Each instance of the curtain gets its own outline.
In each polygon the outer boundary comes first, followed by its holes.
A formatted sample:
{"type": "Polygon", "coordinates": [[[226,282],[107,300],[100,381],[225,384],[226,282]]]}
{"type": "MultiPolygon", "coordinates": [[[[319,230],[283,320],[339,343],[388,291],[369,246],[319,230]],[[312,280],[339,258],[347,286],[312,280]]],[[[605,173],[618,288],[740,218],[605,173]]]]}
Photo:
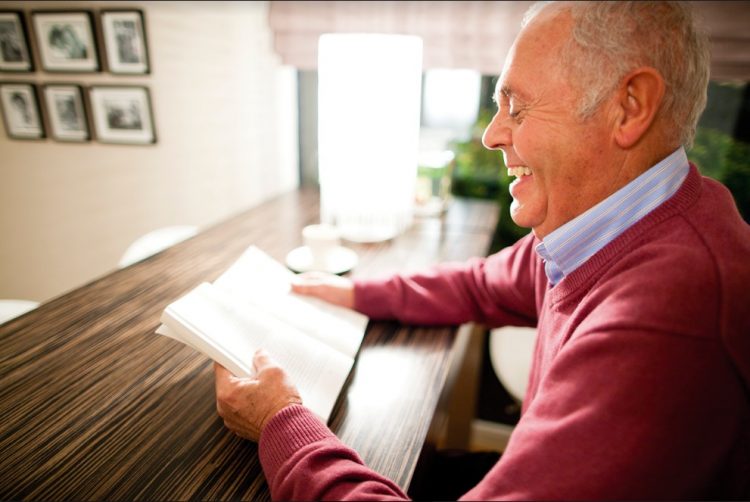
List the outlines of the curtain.
{"type": "MultiPolygon", "coordinates": [[[[305,70],[315,69],[317,62],[318,37],[324,33],[352,32],[402,33],[422,36],[424,43],[424,68],[467,68],[477,70],[486,75],[499,75],[506,55],[519,30],[522,17],[533,1],[271,1],[269,8],[269,23],[274,35],[274,47],[283,63],[305,70]]],[[[691,2],[707,28],[712,44],[712,78],[720,80],[750,80],[750,2],[718,1],[691,2]]]]}
{"type": "Polygon", "coordinates": [[[284,63],[303,69],[315,69],[317,62],[317,39],[322,33],[361,32],[396,33],[418,35],[423,38],[423,68],[471,68],[489,75],[499,74],[506,54],[518,32],[523,14],[532,2],[436,1],[271,1],[269,13],[269,22],[274,34],[274,47],[284,63]]]}

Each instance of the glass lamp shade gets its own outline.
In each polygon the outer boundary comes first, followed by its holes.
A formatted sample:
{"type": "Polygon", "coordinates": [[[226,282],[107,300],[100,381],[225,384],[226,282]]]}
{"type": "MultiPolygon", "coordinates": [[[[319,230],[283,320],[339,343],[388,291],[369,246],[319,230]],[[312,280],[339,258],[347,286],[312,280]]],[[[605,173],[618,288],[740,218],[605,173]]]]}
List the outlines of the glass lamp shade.
{"type": "Polygon", "coordinates": [[[417,36],[369,34],[324,34],[319,39],[318,86],[318,133],[319,177],[321,196],[321,222],[338,226],[343,238],[357,242],[375,242],[392,238],[408,227],[412,222],[419,142],[422,57],[422,40],[417,36]]]}

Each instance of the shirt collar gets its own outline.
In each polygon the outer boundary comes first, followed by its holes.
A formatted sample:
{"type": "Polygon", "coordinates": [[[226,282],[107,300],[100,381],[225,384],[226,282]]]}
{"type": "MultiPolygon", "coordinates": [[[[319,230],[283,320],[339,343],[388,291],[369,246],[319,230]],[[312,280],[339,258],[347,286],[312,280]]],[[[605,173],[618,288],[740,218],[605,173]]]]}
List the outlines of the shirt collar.
{"type": "Polygon", "coordinates": [[[551,285],[556,284],[579,267],[597,252],[674,194],[687,176],[689,169],[689,164],[684,148],[680,147],[672,153],[613,194],[577,217],[558,228],[545,237],[536,247],[536,251],[545,263],[545,272],[551,285]]]}

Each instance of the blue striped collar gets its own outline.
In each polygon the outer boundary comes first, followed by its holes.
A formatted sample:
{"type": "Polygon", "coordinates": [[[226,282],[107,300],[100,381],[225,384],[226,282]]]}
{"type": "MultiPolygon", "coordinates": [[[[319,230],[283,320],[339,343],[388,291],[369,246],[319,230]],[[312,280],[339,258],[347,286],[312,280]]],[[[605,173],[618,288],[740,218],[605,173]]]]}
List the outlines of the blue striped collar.
{"type": "Polygon", "coordinates": [[[536,246],[536,251],[545,263],[545,272],[552,286],[574,271],[598,251],[674,194],[687,176],[689,169],[688,161],[684,148],[681,147],[613,194],[577,217],[550,233],[536,246]]]}

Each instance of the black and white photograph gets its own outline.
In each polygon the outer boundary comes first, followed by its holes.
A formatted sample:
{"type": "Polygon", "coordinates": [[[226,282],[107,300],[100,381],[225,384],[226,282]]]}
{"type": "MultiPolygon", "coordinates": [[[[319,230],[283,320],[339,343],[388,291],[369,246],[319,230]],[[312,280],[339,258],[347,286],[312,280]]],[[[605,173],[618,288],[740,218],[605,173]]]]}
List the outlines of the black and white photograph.
{"type": "Polygon", "coordinates": [[[49,121],[49,136],[60,141],[86,141],[90,138],[81,86],[69,84],[48,84],[43,87],[42,91],[49,121]]]}
{"type": "Polygon", "coordinates": [[[101,12],[101,19],[107,65],[109,72],[119,74],[145,74],[150,72],[144,25],[143,14],[140,10],[106,10],[101,12]]]}
{"type": "Polygon", "coordinates": [[[90,100],[97,141],[106,143],[145,144],[155,143],[156,139],[154,130],[149,91],[146,87],[134,86],[95,86],[90,88],[90,100]]]}
{"type": "Polygon", "coordinates": [[[41,118],[39,103],[34,84],[18,82],[5,82],[0,84],[0,102],[2,102],[3,119],[8,137],[16,139],[37,139],[45,137],[44,127],[41,118]]]}
{"type": "Polygon", "coordinates": [[[85,11],[77,12],[49,12],[37,11],[31,13],[42,66],[44,70],[54,72],[94,72],[99,71],[99,62],[91,13],[85,11]]]}
{"type": "Polygon", "coordinates": [[[33,71],[34,67],[29,47],[27,33],[22,12],[10,11],[0,11],[0,71],[15,72],[28,72],[33,71]]]}

